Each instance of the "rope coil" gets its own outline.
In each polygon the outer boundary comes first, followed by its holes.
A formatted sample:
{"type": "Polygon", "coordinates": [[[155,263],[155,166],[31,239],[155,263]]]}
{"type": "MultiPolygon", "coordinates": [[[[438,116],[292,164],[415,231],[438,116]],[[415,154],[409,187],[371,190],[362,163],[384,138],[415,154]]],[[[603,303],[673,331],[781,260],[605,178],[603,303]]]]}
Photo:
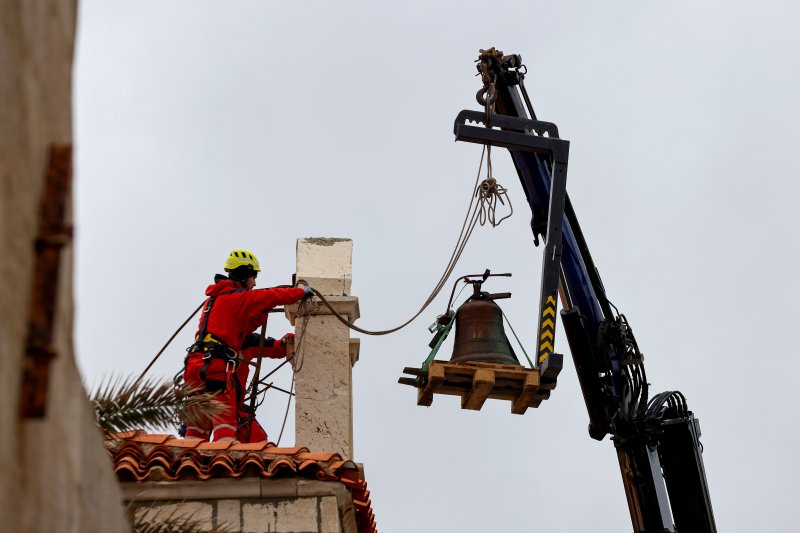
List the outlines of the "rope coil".
{"type": "Polygon", "coordinates": [[[481,226],[485,225],[487,221],[494,227],[498,226],[502,221],[510,217],[513,213],[513,208],[507,193],[507,189],[496,182],[495,178],[487,178],[481,182],[476,193],[480,198],[479,222],[481,226]],[[510,211],[507,215],[498,220],[496,218],[497,207],[498,203],[505,205],[504,196],[508,204],[510,211]]]}

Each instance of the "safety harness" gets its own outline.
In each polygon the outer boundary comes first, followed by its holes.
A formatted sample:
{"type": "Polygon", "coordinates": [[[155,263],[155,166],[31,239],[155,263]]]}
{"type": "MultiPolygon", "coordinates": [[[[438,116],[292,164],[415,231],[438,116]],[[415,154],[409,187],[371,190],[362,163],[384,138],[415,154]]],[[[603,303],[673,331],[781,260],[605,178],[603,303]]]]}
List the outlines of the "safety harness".
{"type": "Polygon", "coordinates": [[[245,290],[240,288],[218,294],[209,298],[204,310],[200,328],[193,344],[187,348],[187,355],[184,360],[184,372],[187,365],[189,357],[196,353],[203,353],[204,364],[200,371],[200,378],[206,382],[206,373],[213,359],[220,359],[226,361],[226,372],[235,372],[239,364],[239,360],[237,352],[223,341],[214,335],[207,332],[207,328],[209,317],[215,301],[218,296],[241,292],[245,290]]]}

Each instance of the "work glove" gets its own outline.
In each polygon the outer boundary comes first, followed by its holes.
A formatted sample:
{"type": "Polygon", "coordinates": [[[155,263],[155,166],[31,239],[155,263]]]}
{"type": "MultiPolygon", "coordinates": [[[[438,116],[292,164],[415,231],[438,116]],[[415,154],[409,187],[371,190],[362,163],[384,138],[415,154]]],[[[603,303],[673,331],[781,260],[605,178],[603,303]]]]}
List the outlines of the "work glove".
{"type": "Polygon", "coordinates": [[[311,287],[305,285],[304,290],[304,294],[303,299],[309,298],[313,298],[315,294],[314,293],[311,287]]]}
{"type": "MultiPolygon", "coordinates": [[[[252,348],[253,347],[258,347],[261,338],[261,334],[253,332],[247,335],[244,340],[242,345],[242,349],[252,348]]],[[[270,348],[275,344],[275,339],[271,337],[266,337],[264,341],[264,347],[270,348]]]]}
{"type": "Polygon", "coordinates": [[[280,345],[292,344],[294,343],[295,335],[292,333],[288,333],[284,335],[280,341],[280,345]]]}

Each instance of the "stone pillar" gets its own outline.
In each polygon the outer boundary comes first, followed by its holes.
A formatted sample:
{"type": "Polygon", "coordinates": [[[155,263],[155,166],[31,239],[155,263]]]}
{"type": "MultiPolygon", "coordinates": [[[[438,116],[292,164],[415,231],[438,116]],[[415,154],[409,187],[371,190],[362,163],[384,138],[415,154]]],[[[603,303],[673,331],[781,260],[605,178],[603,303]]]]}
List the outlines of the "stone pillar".
{"type": "MultiPolygon", "coordinates": [[[[352,384],[352,368],[358,358],[359,339],[350,339],[350,331],[316,297],[308,316],[298,316],[298,304],[286,307],[286,315],[295,328],[296,341],[293,365],[295,369],[295,406],[296,446],[308,447],[312,451],[338,452],[346,459],[353,459],[352,384]]],[[[323,294],[333,308],[351,323],[359,317],[358,298],[350,295],[352,272],[352,243],[350,239],[328,238],[304,238],[297,241],[296,280],[303,280],[323,294]]]]}

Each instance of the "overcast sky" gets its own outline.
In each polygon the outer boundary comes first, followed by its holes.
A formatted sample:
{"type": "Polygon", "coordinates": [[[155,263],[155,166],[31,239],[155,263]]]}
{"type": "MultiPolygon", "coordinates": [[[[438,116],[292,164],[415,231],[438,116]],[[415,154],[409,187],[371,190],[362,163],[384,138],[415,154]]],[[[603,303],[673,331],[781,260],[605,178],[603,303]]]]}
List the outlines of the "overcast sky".
{"type": "MultiPolygon", "coordinates": [[[[81,0],[75,71],[75,114],[77,161],[77,354],[88,383],[111,373],[138,374],[193,309],[232,248],[250,248],[262,261],[261,286],[288,283],[294,268],[295,239],[310,236],[353,238],[353,294],[360,298],[362,328],[384,329],[401,323],[416,311],[440,276],[459,231],[481,154],[479,146],[453,142],[452,122],[460,109],[477,109],[475,67],[479,47],[521,54],[528,68],[527,86],[540,119],[555,122],[571,144],[568,189],[610,298],[630,320],[645,357],[651,390],[680,389],[702,424],[705,463],[718,529],[727,533],[796,530],[800,436],[794,390],[800,364],[796,348],[800,262],[797,164],[800,80],[800,7],[788,1],[557,2],[496,0],[492,2],[241,2],[81,0]]],[[[414,389],[395,384],[404,366],[418,366],[428,354],[428,324],[445,310],[446,294],[412,325],[391,337],[362,337],[361,359],[354,369],[355,460],[363,463],[381,533],[428,532],[631,531],[629,515],[613,444],[588,438],[586,411],[569,356],[552,398],[524,416],[511,415],[508,402],[489,401],[480,412],[462,411],[455,397],[436,397],[431,408],[417,407],[414,389]]],[[[509,191],[516,213],[497,229],[477,229],[455,273],[512,271],[514,277],[491,282],[487,289],[514,293],[502,306],[525,344],[534,346],[541,253],[532,243],[524,195],[507,153],[495,151],[495,176],[509,191]]],[[[152,375],[170,376],[180,369],[195,322],[157,363],[152,375]]],[[[287,399],[274,392],[258,414],[276,441],[287,399]]],[[[269,333],[276,338],[291,328],[283,317],[270,320],[269,333]]],[[[568,354],[567,341],[559,333],[556,349],[568,354]]],[[[293,444],[292,420],[281,444],[293,444]]]]}

